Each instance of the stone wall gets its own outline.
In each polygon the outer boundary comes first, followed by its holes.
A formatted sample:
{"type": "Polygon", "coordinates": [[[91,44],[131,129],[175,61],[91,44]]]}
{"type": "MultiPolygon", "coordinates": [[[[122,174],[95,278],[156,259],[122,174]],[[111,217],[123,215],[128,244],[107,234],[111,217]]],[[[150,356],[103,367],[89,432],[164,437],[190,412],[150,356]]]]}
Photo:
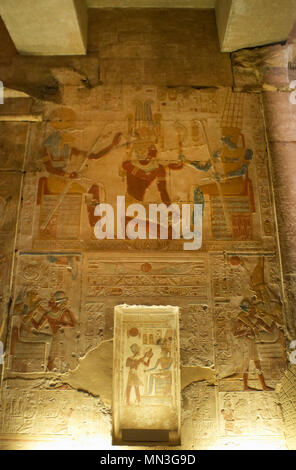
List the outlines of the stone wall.
{"type": "MultiPolygon", "coordinates": [[[[266,72],[263,51],[245,51],[233,57],[233,69],[229,54],[220,54],[213,11],[173,10],[94,10],[90,17],[88,56],[68,58],[42,58],[18,57],[12,49],[1,57],[0,72],[6,85],[29,94],[28,98],[7,98],[0,112],[11,120],[1,123],[0,222],[2,278],[1,333],[5,346],[0,417],[1,448],[43,448],[68,447],[93,448],[111,446],[112,347],[114,308],[117,304],[141,305],[174,305],[180,307],[180,342],[182,397],[181,447],[185,449],[228,448],[285,448],[283,417],[275,390],[287,368],[286,339],[291,340],[293,317],[283,289],[282,262],[278,248],[279,216],[275,217],[274,196],[261,93],[266,72]],[[184,240],[175,238],[148,240],[97,240],[93,230],[99,218],[93,214],[96,203],[107,202],[114,206],[118,195],[126,196],[127,205],[138,201],[147,208],[149,203],[201,204],[203,213],[202,248],[195,251],[183,251],[184,240]],[[88,433],[80,437],[81,422],[88,433]]],[[[132,407],[137,399],[131,390],[132,407]]]]}

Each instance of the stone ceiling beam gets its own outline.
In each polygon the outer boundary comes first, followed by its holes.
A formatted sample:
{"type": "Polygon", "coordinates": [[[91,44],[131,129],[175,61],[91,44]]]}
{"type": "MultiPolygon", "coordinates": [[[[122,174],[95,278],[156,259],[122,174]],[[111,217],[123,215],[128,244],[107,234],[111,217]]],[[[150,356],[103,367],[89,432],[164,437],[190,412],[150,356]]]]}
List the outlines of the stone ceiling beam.
{"type": "Polygon", "coordinates": [[[85,0],[1,0],[0,5],[0,14],[19,53],[23,55],[81,55],[86,54],[87,46],[87,5],[85,0]]]}
{"type": "Polygon", "coordinates": [[[155,8],[215,8],[216,0],[87,0],[88,7],[91,8],[155,8]]]}
{"type": "Polygon", "coordinates": [[[230,52],[244,48],[254,47],[283,41],[288,38],[290,32],[296,19],[296,0],[217,0],[216,5],[216,17],[221,49],[222,52],[230,52]]]}

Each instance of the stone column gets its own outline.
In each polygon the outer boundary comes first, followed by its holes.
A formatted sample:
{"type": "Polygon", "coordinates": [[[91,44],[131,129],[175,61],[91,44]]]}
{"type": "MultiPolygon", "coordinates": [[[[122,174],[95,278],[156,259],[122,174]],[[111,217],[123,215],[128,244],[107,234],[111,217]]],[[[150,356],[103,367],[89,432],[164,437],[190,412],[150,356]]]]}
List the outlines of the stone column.
{"type": "Polygon", "coordinates": [[[296,339],[296,104],[293,104],[289,85],[296,79],[296,43],[291,39],[286,46],[278,49],[276,54],[273,58],[273,66],[266,69],[265,79],[267,83],[266,89],[273,87],[274,91],[263,91],[263,101],[268,138],[274,188],[274,199],[276,207],[284,283],[284,289],[287,308],[287,324],[291,339],[296,339]]]}

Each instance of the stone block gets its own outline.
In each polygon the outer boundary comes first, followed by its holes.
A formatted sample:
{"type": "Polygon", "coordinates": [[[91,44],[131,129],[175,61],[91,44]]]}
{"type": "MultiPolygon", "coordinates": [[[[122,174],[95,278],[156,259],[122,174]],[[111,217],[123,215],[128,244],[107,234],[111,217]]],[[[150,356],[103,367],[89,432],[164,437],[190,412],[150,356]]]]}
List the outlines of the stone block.
{"type": "Polygon", "coordinates": [[[84,0],[52,0],[49,2],[45,0],[25,0],[21,2],[17,0],[3,0],[0,6],[0,14],[19,53],[23,55],[81,55],[86,53],[87,33],[87,6],[84,0]]]}

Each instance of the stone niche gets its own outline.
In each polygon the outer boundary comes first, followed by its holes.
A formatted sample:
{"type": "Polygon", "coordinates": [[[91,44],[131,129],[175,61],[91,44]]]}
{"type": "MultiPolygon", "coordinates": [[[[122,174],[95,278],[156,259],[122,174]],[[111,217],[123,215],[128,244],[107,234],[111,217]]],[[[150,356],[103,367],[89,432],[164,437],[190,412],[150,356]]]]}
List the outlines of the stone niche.
{"type": "Polygon", "coordinates": [[[176,445],[180,444],[180,377],[179,354],[179,308],[174,306],[136,306],[120,305],[115,307],[114,351],[113,368],[113,443],[127,445],[149,444],[176,445]]]}

